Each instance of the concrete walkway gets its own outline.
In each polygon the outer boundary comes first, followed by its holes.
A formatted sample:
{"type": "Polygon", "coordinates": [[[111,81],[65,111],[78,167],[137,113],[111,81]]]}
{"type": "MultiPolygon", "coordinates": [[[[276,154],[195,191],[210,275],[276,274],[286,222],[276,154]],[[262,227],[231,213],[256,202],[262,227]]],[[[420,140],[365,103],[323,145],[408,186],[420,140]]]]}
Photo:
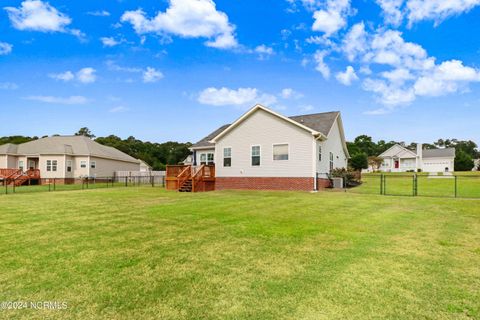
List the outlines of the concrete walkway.
{"type": "Polygon", "coordinates": [[[443,172],[443,174],[441,175],[437,175],[439,174],[435,172],[431,172],[430,174],[429,172],[428,178],[445,179],[454,178],[453,174],[450,172],[443,172]]]}

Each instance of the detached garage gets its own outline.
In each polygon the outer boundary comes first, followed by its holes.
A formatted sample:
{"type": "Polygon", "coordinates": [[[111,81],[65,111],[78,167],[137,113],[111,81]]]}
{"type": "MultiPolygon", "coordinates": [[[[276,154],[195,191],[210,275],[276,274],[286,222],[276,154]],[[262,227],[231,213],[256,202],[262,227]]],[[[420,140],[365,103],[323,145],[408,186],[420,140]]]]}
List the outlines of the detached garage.
{"type": "Polygon", "coordinates": [[[454,171],[454,167],[455,149],[453,148],[448,148],[444,149],[429,149],[423,150],[423,171],[428,172],[447,172],[454,171]]]}

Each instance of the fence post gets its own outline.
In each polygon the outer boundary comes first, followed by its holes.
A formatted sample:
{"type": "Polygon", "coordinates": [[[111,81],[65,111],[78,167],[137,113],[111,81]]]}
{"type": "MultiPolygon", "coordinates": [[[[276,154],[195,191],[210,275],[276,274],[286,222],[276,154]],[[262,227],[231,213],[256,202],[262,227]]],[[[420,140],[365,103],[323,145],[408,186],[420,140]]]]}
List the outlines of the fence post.
{"type": "Polygon", "coordinates": [[[13,182],[13,193],[15,193],[16,189],[15,191],[16,185],[16,179],[14,179],[13,182]]]}
{"type": "Polygon", "coordinates": [[[87,188],[88,190],[89,188],[89,177],[87,177],[86,180],[87,184],[86,182],[87,188]]]}
{"type": "Polygon", "coordinates": [[[6,179],[4,180],[5,190],[5,194],[8,194],[8,183],[6,179]]]}
{"type": "Polygon", "coordinates": [[[128,185],[128,178],[126,175],[125,180],[125,187],[129,186],[128,185]]]}
{"type": "Polygon", "coordinates": [[[388,176],[384,175],[383,184],[383,194],[386,195],[386,185],[387,177],[388,176]]]}
{"type": "Polygon", "coordinates": [[[380,176],[380,195],[383,195],[383,172],[380,176]]]}
{"type": "Polygon", "coordinates": [[[151,175],[151,179],[152,187],[155,187],[155,184],[154,177],[155,176],[151,175]]]}
{"type": "Polygon", "coordinates": [[[49,179],[48,186],[48,190],[50,193],[51,189],[51,182],[49,179]]]}
{"type": "Polygon", "coordinates": [[[54,191],[56,191],[56,178],[54,178],[54,191]]]}
{"type": "Polygon", "coordinates": [[[454,177],[455,181],[455,197],[456,199],[458,194],[457,187],[457,175],[454,176],[455,178],[454,177]]]}

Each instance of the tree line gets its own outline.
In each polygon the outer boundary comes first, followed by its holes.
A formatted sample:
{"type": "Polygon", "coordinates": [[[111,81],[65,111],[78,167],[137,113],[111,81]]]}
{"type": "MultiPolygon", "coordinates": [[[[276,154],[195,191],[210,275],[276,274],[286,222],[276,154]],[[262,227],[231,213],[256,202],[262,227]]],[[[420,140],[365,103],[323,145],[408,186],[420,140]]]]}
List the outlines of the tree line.
{"type": "MultiPolygon", "coordinates": [[[[370,165],[374,168],[379,168],[383,160],[378,156],[396,144],[398,144],[412,151],[416,152],[417,143],[413,143],[407,144],[401,141],[390,141],[380,140],[375,143],[369,135],[361,135],[355,138],[353,142],[347,142],[347,147],[351,157],[350,162],[350,166],[356,170],[367,169],[370,165]]],[[[470,171],[474,166],[474,159],[480,159],[480,152],[476,143],[470,140],[446,139],[439,139],[432,143],[424,143],[422,148],[427,149],[450,148],[455,148],[456,153],[455,162],[455,171],[470,171]]]]}

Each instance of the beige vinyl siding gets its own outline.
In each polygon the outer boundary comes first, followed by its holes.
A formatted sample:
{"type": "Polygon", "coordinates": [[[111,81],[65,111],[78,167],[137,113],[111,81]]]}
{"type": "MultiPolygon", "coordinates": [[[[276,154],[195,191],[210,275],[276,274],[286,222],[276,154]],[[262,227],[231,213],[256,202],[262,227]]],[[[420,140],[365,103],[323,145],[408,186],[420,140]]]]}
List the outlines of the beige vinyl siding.
{"type": "Polygon", "coordinates": [[[215,150],[214,146],[213,148],[205,149],[197,149],[196,152],[196,161],[197,165],[200,165],[201,160],[200,162],[201,156],[203,154],[205,154],[205,157],[208,161],[208,155],[209,153],[213,153],[214,155],[214,162],[215,164],[219,164],[221,163],[216,160],[222,160],[223,162],[223,155],[222,158],[217,159],[215,151],[215,150]]]}
{"type": "Polygon", "coordinates": [[[41,177],[44,178],[65,178],[65,170],[64,155],[41,155],[39,158],[39,168],[41,172],[41,177]],[[47,171],[47,160],[56,160],[57,162],[57,170],[55,171],[47,171]]]}
{"type": "Polygon", "coordinates": [[[5,155],[0,155],[0,168],[8,168],[7,163],[7,156],[5,155]]]}
{"type": "Polygon", "coordinates": [[[340,130],[337,119],[331,129],[326,141],[317,142],[317,152],[316,156],[317,162],[317,172],[322,174],[329,173],[330,169],[330,152],[333,152],[334,168],[346,168],[348,161],[343,147],[340,130]],[[320,162],[318,155],[318,149],[320,145],[322,149],[322,159],[320,162]]]}
{"type": "Polygon", "coordinates": [[[73,168],[73,177],[76,178],[89,176],[89,157],[87,156],[75,156],[77,157],[72,157],[73,163],[72,162],[73,168]],[[86,163],[86,168],[81,168],[81,161],[85,161],[86,163]]]}
{"type": "Polygon", "coordinates": [[[215,151],[216,173],[217,177],[313,177],[312,168],[313,150],[312,143],[313,139],[310,133],[288,122],[262,110],[258,110],[228,133],[217,141],[215,151]],[[289,159],[281,161],[273,161],[273,144],[288,144],[289,150],[289,159]],[[261,145],[261,162],[260,166],[251,166],[251,147],[254,145],[261,145]],[[231,167],[223,167],[223,151],[224,147],[231,147],[231,167]]]}
{"type": "Polygon", "coordinates": [[[140,171],[140,163],[134,163],[115,160],[107,159],[100,158],[91,156],[90,159],[90,163],[88,163],[88,167],[90,170],[90,176],[99,177],[112,177],[115,171],[140,171]],[[96,164],[96,168],[90,168],[90,164],[94,160],[96,164]]]}

